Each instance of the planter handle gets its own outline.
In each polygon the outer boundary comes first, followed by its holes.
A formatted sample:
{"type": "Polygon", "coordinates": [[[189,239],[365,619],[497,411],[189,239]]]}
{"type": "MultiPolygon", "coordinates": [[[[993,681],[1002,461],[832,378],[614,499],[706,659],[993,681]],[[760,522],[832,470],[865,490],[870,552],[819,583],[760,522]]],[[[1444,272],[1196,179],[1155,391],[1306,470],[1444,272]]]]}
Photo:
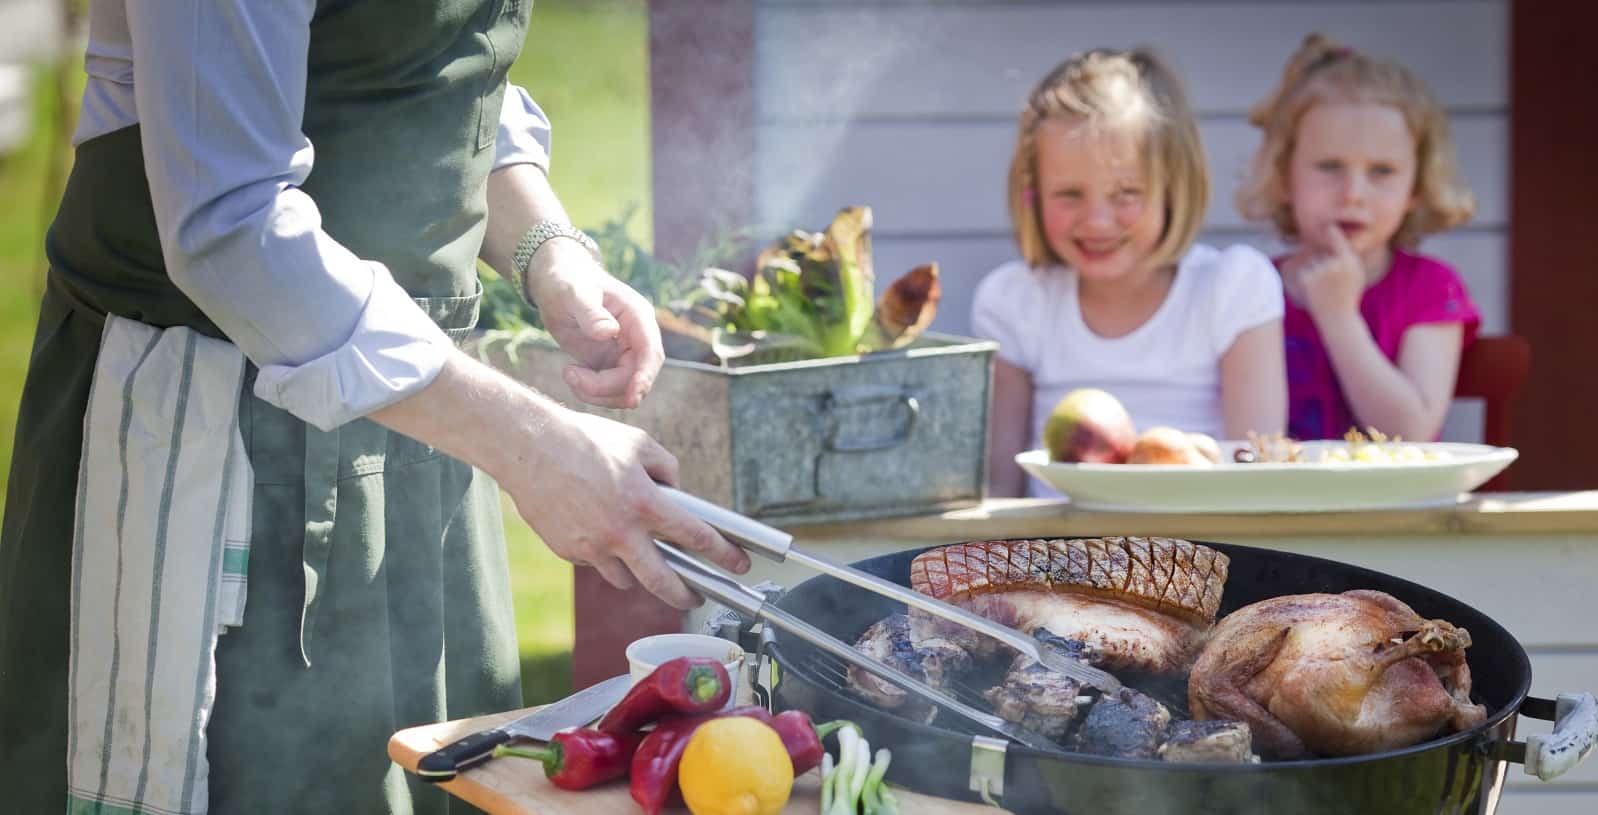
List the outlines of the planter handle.
{"type": "Polygon", "coordinates": [[[825,449],[830,452],[869,452],[890,449],[906,442],[912,434],[920,415],[920,404],[913,390],[895,385],[861,385],[829,391],[823,398],[821,409],[828,429],[825,441],[825,449]],[[904,406],[906,418],[895,433],[874,438],[860,439],[841,438],[841,412],[851,408],[880,402],[895,402],[904,406]]]}

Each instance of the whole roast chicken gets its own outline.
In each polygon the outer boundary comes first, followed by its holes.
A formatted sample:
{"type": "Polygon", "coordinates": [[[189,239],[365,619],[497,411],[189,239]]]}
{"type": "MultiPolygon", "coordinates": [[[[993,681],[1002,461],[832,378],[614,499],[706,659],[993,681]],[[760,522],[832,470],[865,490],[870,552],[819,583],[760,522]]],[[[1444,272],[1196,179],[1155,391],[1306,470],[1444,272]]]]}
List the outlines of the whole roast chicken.
{"type": "Polygon", "coordinates": [[[1337,594],[1310,594],[1275,597],[1239,609],[1218,622],[1195,662],[1189,681],[1189,706],[1194,719],[1232,719],[1250,725],[1256,750],[1268,758],[1285,759],[1307,755],[1342,756],[1396,749],[1434,737],[1446,727],[1464,730],[1485,720],[1485,707],[1470,702],[1471,678],[1464,654],[1471,641],[1468,631],[1441,620],[1424,620],[1406,604],[1381,591],[1358,590],[1337,594]]]}

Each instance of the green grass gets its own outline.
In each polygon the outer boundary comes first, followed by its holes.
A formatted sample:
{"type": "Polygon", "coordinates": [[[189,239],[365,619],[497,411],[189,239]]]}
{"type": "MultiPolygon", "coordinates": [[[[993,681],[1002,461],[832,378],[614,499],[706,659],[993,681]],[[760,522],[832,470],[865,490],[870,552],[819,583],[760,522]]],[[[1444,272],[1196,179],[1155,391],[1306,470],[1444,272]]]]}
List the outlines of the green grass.
{"type": "Polygon", "coordinates": [[[0,201],[6,202],[6,215],[0,218],[0,508],[3,508],[19,398],[28,363],[39,299],[43,290],[43,234],[54,211],[58,193],[46,194],[46,188],[60,181],[50,178],[49,167],[63,156],[57,141],[62,126],[58,124],[54,71],[38,70],[33,87],[32,129],[28,141],[14,152],[0,156],[0,201]]]}
{"type": "Polygon", "coordinates": [[[553,554],[516,514],[514,504],[507,498],[502,502],[506,523],[506,543],[510,566],[522,670],[524,702],[531,705],[558,699],[571,691],[573,633],[573,566],[553,554]]]}
{"type": "MultiPolygon", "coordinates": [[[[651,243],[648,153],[647,18],[645,0],[537,0],[523,54],[511,71],[511,80],[527,88],[553,122],[551,178],[574,223],[588,227],[619,218],[629,205],[641,205],[629,232],[644,245],[651,243]]],[[[0,157],[0,201],[7,202],[0,223],[0,512],[9,469],[17,407],[26,368],[41,284],[43,234],[54,211],[54,201],[47,199],[49,157],[56,137],[53,81],[57,70],[71,70],[70,79],[81,83],[80,55],[72,54],[57,68],[40,65],[34,98],[35,125],[30,141],[20,150],[0,157]]],[[[517,515],[511,502],[505,501],[506,529],[524,677],[524,699],[530,704],[557,698],[570,690],[573,606],[571,566],[553,555],[517,515]]]]}
{"type": "Polygon", "coordinates": [[[551,180],[574,223],[590,228],[621,216],[630,203],[641,205],[630,225],[630,233],[645,246],[653,243],[650,213],[647,18],[644,0],[538,0],[533,8],[529,34],[521,56],[511,71],[511,81],[527,89],[552,121],[551,180]]]}

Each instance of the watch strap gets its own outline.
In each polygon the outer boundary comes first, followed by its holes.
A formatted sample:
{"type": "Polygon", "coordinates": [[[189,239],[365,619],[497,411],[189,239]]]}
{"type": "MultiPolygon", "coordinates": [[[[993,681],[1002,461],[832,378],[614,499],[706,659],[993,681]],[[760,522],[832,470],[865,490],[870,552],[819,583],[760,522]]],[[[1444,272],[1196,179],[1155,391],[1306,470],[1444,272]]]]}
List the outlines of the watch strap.
{"type": "Polygon", "coordinates": [[[538,249],[550,240],[557,238],[569,238],[578,242],[592,254],[597,262],[601,260],[599,248],[593,239],[580,229],[568,223],[550,220],[545,220],[537,223],[523,234],[513,254],[512,274],[518,291],[526,294],[525,278],[531,262],[538,249]]]}

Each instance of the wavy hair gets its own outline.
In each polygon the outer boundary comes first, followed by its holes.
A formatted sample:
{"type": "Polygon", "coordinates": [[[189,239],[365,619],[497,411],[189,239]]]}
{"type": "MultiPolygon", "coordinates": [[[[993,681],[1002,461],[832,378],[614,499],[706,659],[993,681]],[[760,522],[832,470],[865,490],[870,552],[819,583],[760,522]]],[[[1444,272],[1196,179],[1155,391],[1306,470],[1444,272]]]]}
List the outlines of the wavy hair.
{"type": "Polygon", "coordinates": [[[1293,241],[1299,238],[1287,186],[1299,122],[1314,105],[1326,103],[1371,103],[1391,106],[1401,113],[1416,144],[1416,205],[1402,222],[1392,241],[1401,247],[1413,249],[1424,235],[1444,231],[1468,220],[1474,212],[1475,198],[1458,176],[1455,154],[1445,112],[1422,82],[1397,61],[1364,54],[1316,33],[1309,35],[1289,61],[1278,86],[1250,111],[1250,122],[1263,130],[1263,140],[1237,196],[1237,207],[1250,220],[1271,222],[1284,240],[1293,241]]]}
{"type": "Polygon", "coordinates": [[[1017,140],[1008,178],[1007,200],[1017,243],[1024,260],[1034,267],[1064,262],[1046,243],[1036,198],[1037,168],[1036,129],[1046,119],[1066,119],[1136,137],[1152,201],[1164,208],[1165,228],[1150,257],[1158,267],[1176,263],[1194,241],[1203,222],[1209,194],[1209,175],[1198,128],[1179,78],[1151,50],[1140,48],[1132,50],[1095,49],[1075,56],[1056,67],[1036,85],[1020,115],[1017,140]]]}

